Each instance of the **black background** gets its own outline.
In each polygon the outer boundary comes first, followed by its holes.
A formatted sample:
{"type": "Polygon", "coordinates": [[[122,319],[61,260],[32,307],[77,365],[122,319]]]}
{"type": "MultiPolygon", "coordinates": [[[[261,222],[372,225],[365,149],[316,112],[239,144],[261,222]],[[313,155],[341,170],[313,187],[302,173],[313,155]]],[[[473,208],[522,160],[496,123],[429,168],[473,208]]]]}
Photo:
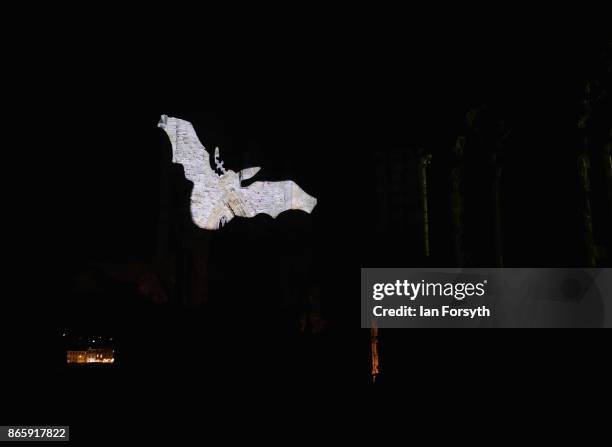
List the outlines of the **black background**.
{"type": "MultiPolygon", "coordinates": [[[[575,264],[575,161],[573,149],[577,101],[605,40],[545,34],[493,36],[490,31],[406,33],[402,27],[378,25],[353,36],[338,29],[317,32],[309,27],[268,34],[256,40],[217,37],[223,44],[203,46],[200,53],[177,47],[172,39],[153,54],[143,49],[156,43],[97,42],[76,53],[61,54],[42,41],[24,86],[16,91],[21,98],[12,112],[20,145],[9,151],[7,191],[19,191],[10,221],[16,224],[14,264],[21,268],[9,280],[18,284],[9,295],[4,327],[6,350],[19,360],[7,365],[15,383],[51,391],[51,397],[22,399],[21,416],[37,412],[41,421],[86,419],[81,410],[94,408],[95,415],[113,414],[122,403],[137,396],[164,395],[195,400],[221,390],[264,391],[290,388],[292,401],[314,400],[306,390],[315,386],[324,400],[326,385],[368,384],[368,332],[356,328],[359,267],[407,266],[415,262],[411,245],[393,244],[394,234],[380,237],[372,229],[372,153],[386,147],[427,147],[442,152],[453,143],[467,109],[485,102],[511,122],[520,141],[507,159],[506,245],[508,266],[569,265],[575,264]],[[216,247],[229,247],[222,265],[236,265],[232,296],[264,322],[263,329],[243,314],[238,323],[212,324],[225,336],[214,346],[215,366],[207,356],[192,364],[164,358],[159,365],[133,364],[113,374],[71,376],[56,362],[57,336],[84,311],[67,298],[75,272],[92,262],[153,257],[155,247],[161,165],[170,161],[170,146],[156,123],[162,113],[192,121],[207,148],[219,146],[227,167],[241,170],[245,151],[266,180],[292,179],[320,201],[311,216],[290,212],[273,221],[265,216],[229,223],[234,239],[219,235],[216,247]],[[297,339],[278,339],[268,300],[276,285],[272,267],[285,252],[312,255],[311,273],[325,298],[331,330],[320,346],[304,348],[297,339]],[[81,396],[92,388],[109,400],[97,405],[84,403],[81,396]],[[260,278],[248,301],[244,294],[250,290],[239,278],[248,276],[260,278]],[[289,227],[303,237],[290,237],[289,227]],[[255,264],[257,275],[247,272],[255,264]],[[61,399],[61,412],[53,405],[61,399]]],[[[409,354],[395,354],[398,379],[474,379],[474,369],[506,370],[540,380],[563,373],[566,366],[597,362],[573,336],[540,334],[518,348],[502,335],[490,344],[477,335],[458,335],[416,334],[409,354]],[[560,368],[539,370],[546,358],[560,368]],[[457,364],[475,366],[468,371],[457,364]]],[[[192,316],[182,311],[163,312],[112,301],[104,311],[119,318],[121,330],[133,337],[145,336],[164,346],[165,351],[198,352],[207,333],[192,316]]]]}

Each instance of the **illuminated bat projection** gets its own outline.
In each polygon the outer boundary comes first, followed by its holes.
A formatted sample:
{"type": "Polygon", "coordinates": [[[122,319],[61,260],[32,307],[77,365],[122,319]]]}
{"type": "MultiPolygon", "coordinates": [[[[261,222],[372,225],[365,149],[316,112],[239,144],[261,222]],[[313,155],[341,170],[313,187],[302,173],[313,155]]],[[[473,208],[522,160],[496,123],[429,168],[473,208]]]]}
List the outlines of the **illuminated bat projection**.
{"type": "Polygon", "coordinates": [[[163,115],[158,125],[167,133],[172,145],[174,163],[183,165],[186,178],[194,184],[191,200],[191,212],[194,223],[202,229],[216,230],[221,228],[236,216],[250,218],[263,213],[275,218],[281,213],[288,210],[302,210],[310,214],[317,203],[316,199],[308,195],[294,181],[268,182],[256,182],[246,187],[242,187],[241,183],[255,176],[260,171],[259,167],[244,169],[238,173],[224,168],[223,162],[219,160],[219,148],[215,150],[215,165],[219,174],[212,169],[208,152],[200,141],[191,123],[183,120],[163,115]]]}

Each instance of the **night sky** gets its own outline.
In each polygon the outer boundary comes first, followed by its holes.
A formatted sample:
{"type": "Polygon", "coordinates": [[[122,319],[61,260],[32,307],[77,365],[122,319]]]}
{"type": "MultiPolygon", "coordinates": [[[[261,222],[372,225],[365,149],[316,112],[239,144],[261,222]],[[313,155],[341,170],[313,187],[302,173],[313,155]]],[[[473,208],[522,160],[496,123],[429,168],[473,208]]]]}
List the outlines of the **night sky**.
{"type": "MultiPolygon", "coordinates": [[[[12,319],[3,329],[19,338],[8,347],[19,359],[16,375],[73,390],[91,379],[64,369],[62,340],[57,337],[64,331],[116,333],[125,359],[114,375],[95,377],[108,390],[143,378],[162,389],[192,383],[204,392],[208,383],[291,385],[367,382],[368,334],[356,328],[359,267],[408,266],[418,261],[416,235],[376,233],[373,170],[377,152],[425,147],[433,154],[431,191],[435,266],[449,267],[448,232],[447,183],[443,183],[448,155],[469,109],[486,103],[493,116],[505,120],[513,131],[509,151],[504,154],[503,213],[507,266],[580,266],[579,254],[575,155],[579,141],[575,130],[584,81],[597,72],[605,41],[583,39],[515,38],[404,36],[389,30],[378,36],[305,43],[228,51],[216,67],[211,54],[183,67],[176,61],[174,76],[187,71],[185,82],[176,82],[157,69],[169,61],[159,59],[151,70],[115,69],[94,57],[84,58],[68,76],[52,70],[28,91],[26,105],[16,113],[26,129],[20,135],[43,149],[29,176],[41,180],[42,188],[21,179],[25,195],[36,201],[18,200],[20,230],[25,232],[15,259],[24,272],[15,278],[21,285],[8,301],[12,319]],[[157,306],[138,296],[134,286],[102,276],[94,293],[75,292],[75,285],[100,265],[131,264],[152,266],[159,257],[159,228],[164,174],[169,175],[175,212],[189,198],[189,188],[177,165],[172,165],[170,143],[157,124],[162,113],[191,121],[210,154],[218,146],[226,167],[235,171],[261,165],[257,180],[293,180],[319,201],[312,215],[294,211],[272,218],[234,219],[225,230],[210,236],[211,306],[192,310],[176,302],[157,306]],[[318,291],[329,329],[322,338],[301,339],[296,328],[301,305],[312,287],[318,291]],[[292,269],[296,271],[287,283],[297,298],[293,305],[283,305],[287,293],[276,277],[292,269]],[[41,352],[42,363],[26,354],[33,346],[41,352]],[[161,359],[152,365],[150,355],[161,359]]],[[[440,357],[459,360],[449,342],[435,339],[433,351],[418,346],[413,353],[428,362],[440,357]]],[[[187,225],[181,230],[191,238],[208,238],[187,225]]],[[[175,215],[179,222],[187,222],[184,208],[175,215]]],[[[407,372],[411,368],[397,359],[398,371],[407,372]]]]}

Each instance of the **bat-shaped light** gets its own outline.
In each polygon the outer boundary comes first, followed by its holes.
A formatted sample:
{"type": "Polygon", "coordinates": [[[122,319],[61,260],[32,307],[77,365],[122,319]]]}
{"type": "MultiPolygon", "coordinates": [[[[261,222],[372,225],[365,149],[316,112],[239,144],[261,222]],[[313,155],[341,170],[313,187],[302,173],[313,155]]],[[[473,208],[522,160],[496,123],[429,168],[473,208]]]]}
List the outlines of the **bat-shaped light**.
{"type": "Polygon", "coordinates": [[[238,173],[225,169],[219,158],[219,149],[215,149],[215,164],[221,175],[211,168],[209,155],[199,139],[191,123],[183,120],[163,115],[158,126],[165,130],[171,142],[173,151],[173,162],[183,165],[186,178],[194,183],[191,199],[191,212],[194,223],[203,229],[216,230],[222,227],[236,216],[249,218],[264,213],[276,218],[280,213],[289,210],[301,210],[310,213],[317,204],[317,200],[307,194],[293,181],[270,182],[256,182],[246,187],[242,187],[241,182],[255,176],[260,171],[259,167],[244,169],[238,173]]]}

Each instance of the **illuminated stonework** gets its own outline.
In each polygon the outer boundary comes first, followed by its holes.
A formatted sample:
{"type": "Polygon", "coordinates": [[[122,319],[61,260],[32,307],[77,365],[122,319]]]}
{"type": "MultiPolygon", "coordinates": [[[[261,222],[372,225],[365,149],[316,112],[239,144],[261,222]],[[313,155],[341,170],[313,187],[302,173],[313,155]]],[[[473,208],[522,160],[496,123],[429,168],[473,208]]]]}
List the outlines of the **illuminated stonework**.
{"type": "Polygon", "coordinates": [[[96,363],[99,364],[110,364],[114,363],[114,350],[107,348],[88,348],[85,350],[67,350],[67,363],[88,364],[96,363]]]}
{"type": "Polygon", "coordinates": [[[275,218],[281,213],[288,210],[300,210],[311,213],[318,201],[307,194],[293,181],[271,182],[256,182],[246,187],[241,187],[241,182],[255,176],[260,171],[259,167],[244,169],[238,173],[224,168],[223,162],[219,160],[219,148],[215,150],[215,165],[221,176],[212,169],[208,152],[200,141],[191,123],[186,121],[164,115],[158,126],[165,130],[171,142],[173,151],[173,162],[183,165],[186,178],[194,183],[191,199],[191,212],[194,223],[203,229],[216,230],[222,227],[236,216],[249,218],[262,213],[275,218]]]}

